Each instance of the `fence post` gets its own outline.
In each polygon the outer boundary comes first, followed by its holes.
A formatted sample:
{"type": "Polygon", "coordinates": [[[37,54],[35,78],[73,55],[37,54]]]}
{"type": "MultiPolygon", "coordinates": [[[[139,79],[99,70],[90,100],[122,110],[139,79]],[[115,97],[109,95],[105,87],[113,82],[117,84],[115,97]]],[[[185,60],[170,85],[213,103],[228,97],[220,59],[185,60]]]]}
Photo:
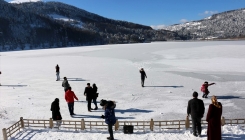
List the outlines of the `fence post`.
{"type": "Polygon", "coordinates": [[[154,126],[154,122],[152,118],[150,122],[150,130],[153,131],[154,126]]]}
{"type": "Polygon", "coordinates": [[[53,127],[53,122],[52,118],[50,118],[49,123],[50,128],[52,129],[53,127]]]}
{"type": "Polygon", "coordinates": [[[23,117],[20,117],[21,127],[23,130],[24,128],[24,124],[23,117]]]}
{"type": "Polygon", "coordinates": [[[186,129],[190,128],[190,121],[188,116],[187,115],[185,122],[185,127],[186,129]]]}
{"type": "Polygon", "coordinates": [[[3,140],[7,140],[7,135],[6,128],[3,128],[2,130],[3,136],[3,140]]]}
{"type": "Polygon", "coordinates": [[[224,126],[225,124],[225,118],[223,116],[221,119],[221,126],[224,126]]]}
{"type": "Polygon", "coordinates": [[[85,123],[84,119],[81,119],[81,130],[84,130],[85,128],[85,123]]]}

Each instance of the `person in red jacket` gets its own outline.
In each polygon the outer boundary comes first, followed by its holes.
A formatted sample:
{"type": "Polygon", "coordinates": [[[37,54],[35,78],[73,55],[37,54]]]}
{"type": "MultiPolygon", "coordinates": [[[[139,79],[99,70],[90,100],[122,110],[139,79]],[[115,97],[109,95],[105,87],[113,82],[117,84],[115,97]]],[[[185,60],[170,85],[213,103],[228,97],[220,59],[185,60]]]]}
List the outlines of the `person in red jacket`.
{"type": "Polygon", "coordinates": [[[210,92],[209,93],[208,87],[215,84],[216,83],[212,83],[210,84],[206,81],[205,81],[201,88],[202,93],[203,91],[203,96],[201,97],[205,98],[209,98],[207,97],[210,92]]]}
{"type": "Polygon", "coordinates": [[[78,99],[73,91],[71,91],[71,87],[69,87],[67,91],[65,93],[65,99],[68,105],[68,108],[71,116],[74,115],[75,115],[74,112],[74,97],[77,101],[78,99]]]}

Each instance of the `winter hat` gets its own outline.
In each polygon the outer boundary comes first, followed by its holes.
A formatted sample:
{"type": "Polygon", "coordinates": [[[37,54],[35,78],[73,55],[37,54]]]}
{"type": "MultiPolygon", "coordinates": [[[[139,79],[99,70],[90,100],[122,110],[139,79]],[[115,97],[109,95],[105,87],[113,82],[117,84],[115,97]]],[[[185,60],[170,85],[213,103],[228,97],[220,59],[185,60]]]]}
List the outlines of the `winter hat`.
{"type": "Polygon", "coordinates": [[[55,102],[59,102],[59,99],[57,98],[56,97],[55,102]]]}
{"type": "Polygon", "coordinates": [[[198,97],[198,94],[195,90],[193,93],[193,97],[198,97]]]}

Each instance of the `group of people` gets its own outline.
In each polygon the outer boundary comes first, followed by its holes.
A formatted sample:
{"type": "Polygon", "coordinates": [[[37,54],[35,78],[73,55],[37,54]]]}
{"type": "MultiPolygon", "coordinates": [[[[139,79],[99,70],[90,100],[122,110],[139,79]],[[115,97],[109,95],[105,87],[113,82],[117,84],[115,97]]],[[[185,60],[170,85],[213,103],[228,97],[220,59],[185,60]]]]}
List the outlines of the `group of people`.
{"type": "MultiPolygon", "coordinates": [[[[208,122],[207,134],[208,140],[221,140],[221,121],[222,109],[222,105],[221,103],[217,101],[217,97],[216,96],[212,96],[211,100],[211,104],[209,106],[208,112],[206,117],[206,121],[208,122]]],[[[191,114],[192,122],[193,135],[196,136],[200,137],[201,135],[202,128],[201,127],[201,120],[203,117],[205,111],[205,107],[203,101],[200,99],[198,99],[198,94],[197,92],[193,92],[193,99],[189,100],[187,108],[187,116],[188,118],[191,114]]]]}
{"type": "MultiPolygon", "coordinates": [[[[221,140],[221,121],[220,121],[222,113],[222,106],[220,102],[218,102],[216,96],[212,96],[211,101],[207,115],[206,120],[208,123],[208,128],[207,132],[208,140],[221,140]]],[[[203,101],[198,98],[198,93],[194,91],[193,95],[193,99],[189,100],[187,110],[187,118],[191,115],[192,121],[193,136],[201,136],[201,120],[203,117],[205,111],[205,107],[203,101]]],[[[116,106],[115,102],[109,101],[105,101],[105,103],[100,103],[100,104],[106,112],[100,117],[103,118],[108,125],[108,130],[110,135],[107,139],[114,140],[112,126],[116,123],[116,119],[114,109],[116,106]]],[[[87,106],[88,111],[91,112],[91,110],[98,110],[97,102],[98,92],[97,94],[98,87],[94,83],[91,88],[90,83],[87,83],[84,92],[84,96],[86,96],[87,106]],[[92,100],[96,108],[92,109],[91,104],[92,100]]],[[[64,87],[65,95],[65,99],[67,102],[69,111],[71,116],[75,115],[74,110],[74,99],[78,100],[75,94],[71,89],[70,84],[65,76],[62,85],[64,87]]],[[[57,97],[53,102],[51,106],[52,116],[53,120],[60,120],[62,119],[61,115],[59,111],[59,100],[57,97]]],[[[201,87],[201,92],[203,92],[202,98],[207,98],[209,93],[208,87],[215,84],[214,82],[209,84],[206,80],[201,87]]],[[[139,71],[141,75],[141,86],[144,87],[144,82],[147,75],[142,67],[139,71]]],[[[56,74],[58,82],[60,79],[60,75],[59,77],[60,69],[57,63],[56,70],[56,74]]]]}
{"type": "MultiPolygon", "coordinates": [[[[86,100],[88,104],[87,105],[88,111],[91,112],[91,110],[96,110],[98,109],[97,102],[97,98],[99,93],[97,93],[98,88],[97,87],[95,83],[94,83],[91,88],[90,83],[87,83],[87,87],[85,87],[84,94],[85,97],[86,95],[86,100]],[[96,107],[92,109],[91,106],[91,104],[92,100],[95,106],[96,107]]],[[[73,111],[74,109],[74,99],[78,100],[78,99],[73,91],[71,91],[71,87],[66,77],[64,77],[64,79],[62,83],[62,87],[64,87],[65,94],[65,98],[68,104],[69,112],[70,110],[70,115],[75,115],[73,111]]]]}

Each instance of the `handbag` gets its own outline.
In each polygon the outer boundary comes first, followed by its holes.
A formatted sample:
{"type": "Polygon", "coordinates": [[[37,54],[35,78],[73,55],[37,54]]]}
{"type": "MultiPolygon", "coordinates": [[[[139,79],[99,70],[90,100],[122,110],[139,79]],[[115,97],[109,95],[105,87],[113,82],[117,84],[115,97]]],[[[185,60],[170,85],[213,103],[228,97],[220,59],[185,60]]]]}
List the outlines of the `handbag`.
{"type": "Polygon", "coordinates": [[[134,126],[132,125],[125,125],[124,124],[123,129],[124,134],[132,134],[133,132],[134,126]]]}

